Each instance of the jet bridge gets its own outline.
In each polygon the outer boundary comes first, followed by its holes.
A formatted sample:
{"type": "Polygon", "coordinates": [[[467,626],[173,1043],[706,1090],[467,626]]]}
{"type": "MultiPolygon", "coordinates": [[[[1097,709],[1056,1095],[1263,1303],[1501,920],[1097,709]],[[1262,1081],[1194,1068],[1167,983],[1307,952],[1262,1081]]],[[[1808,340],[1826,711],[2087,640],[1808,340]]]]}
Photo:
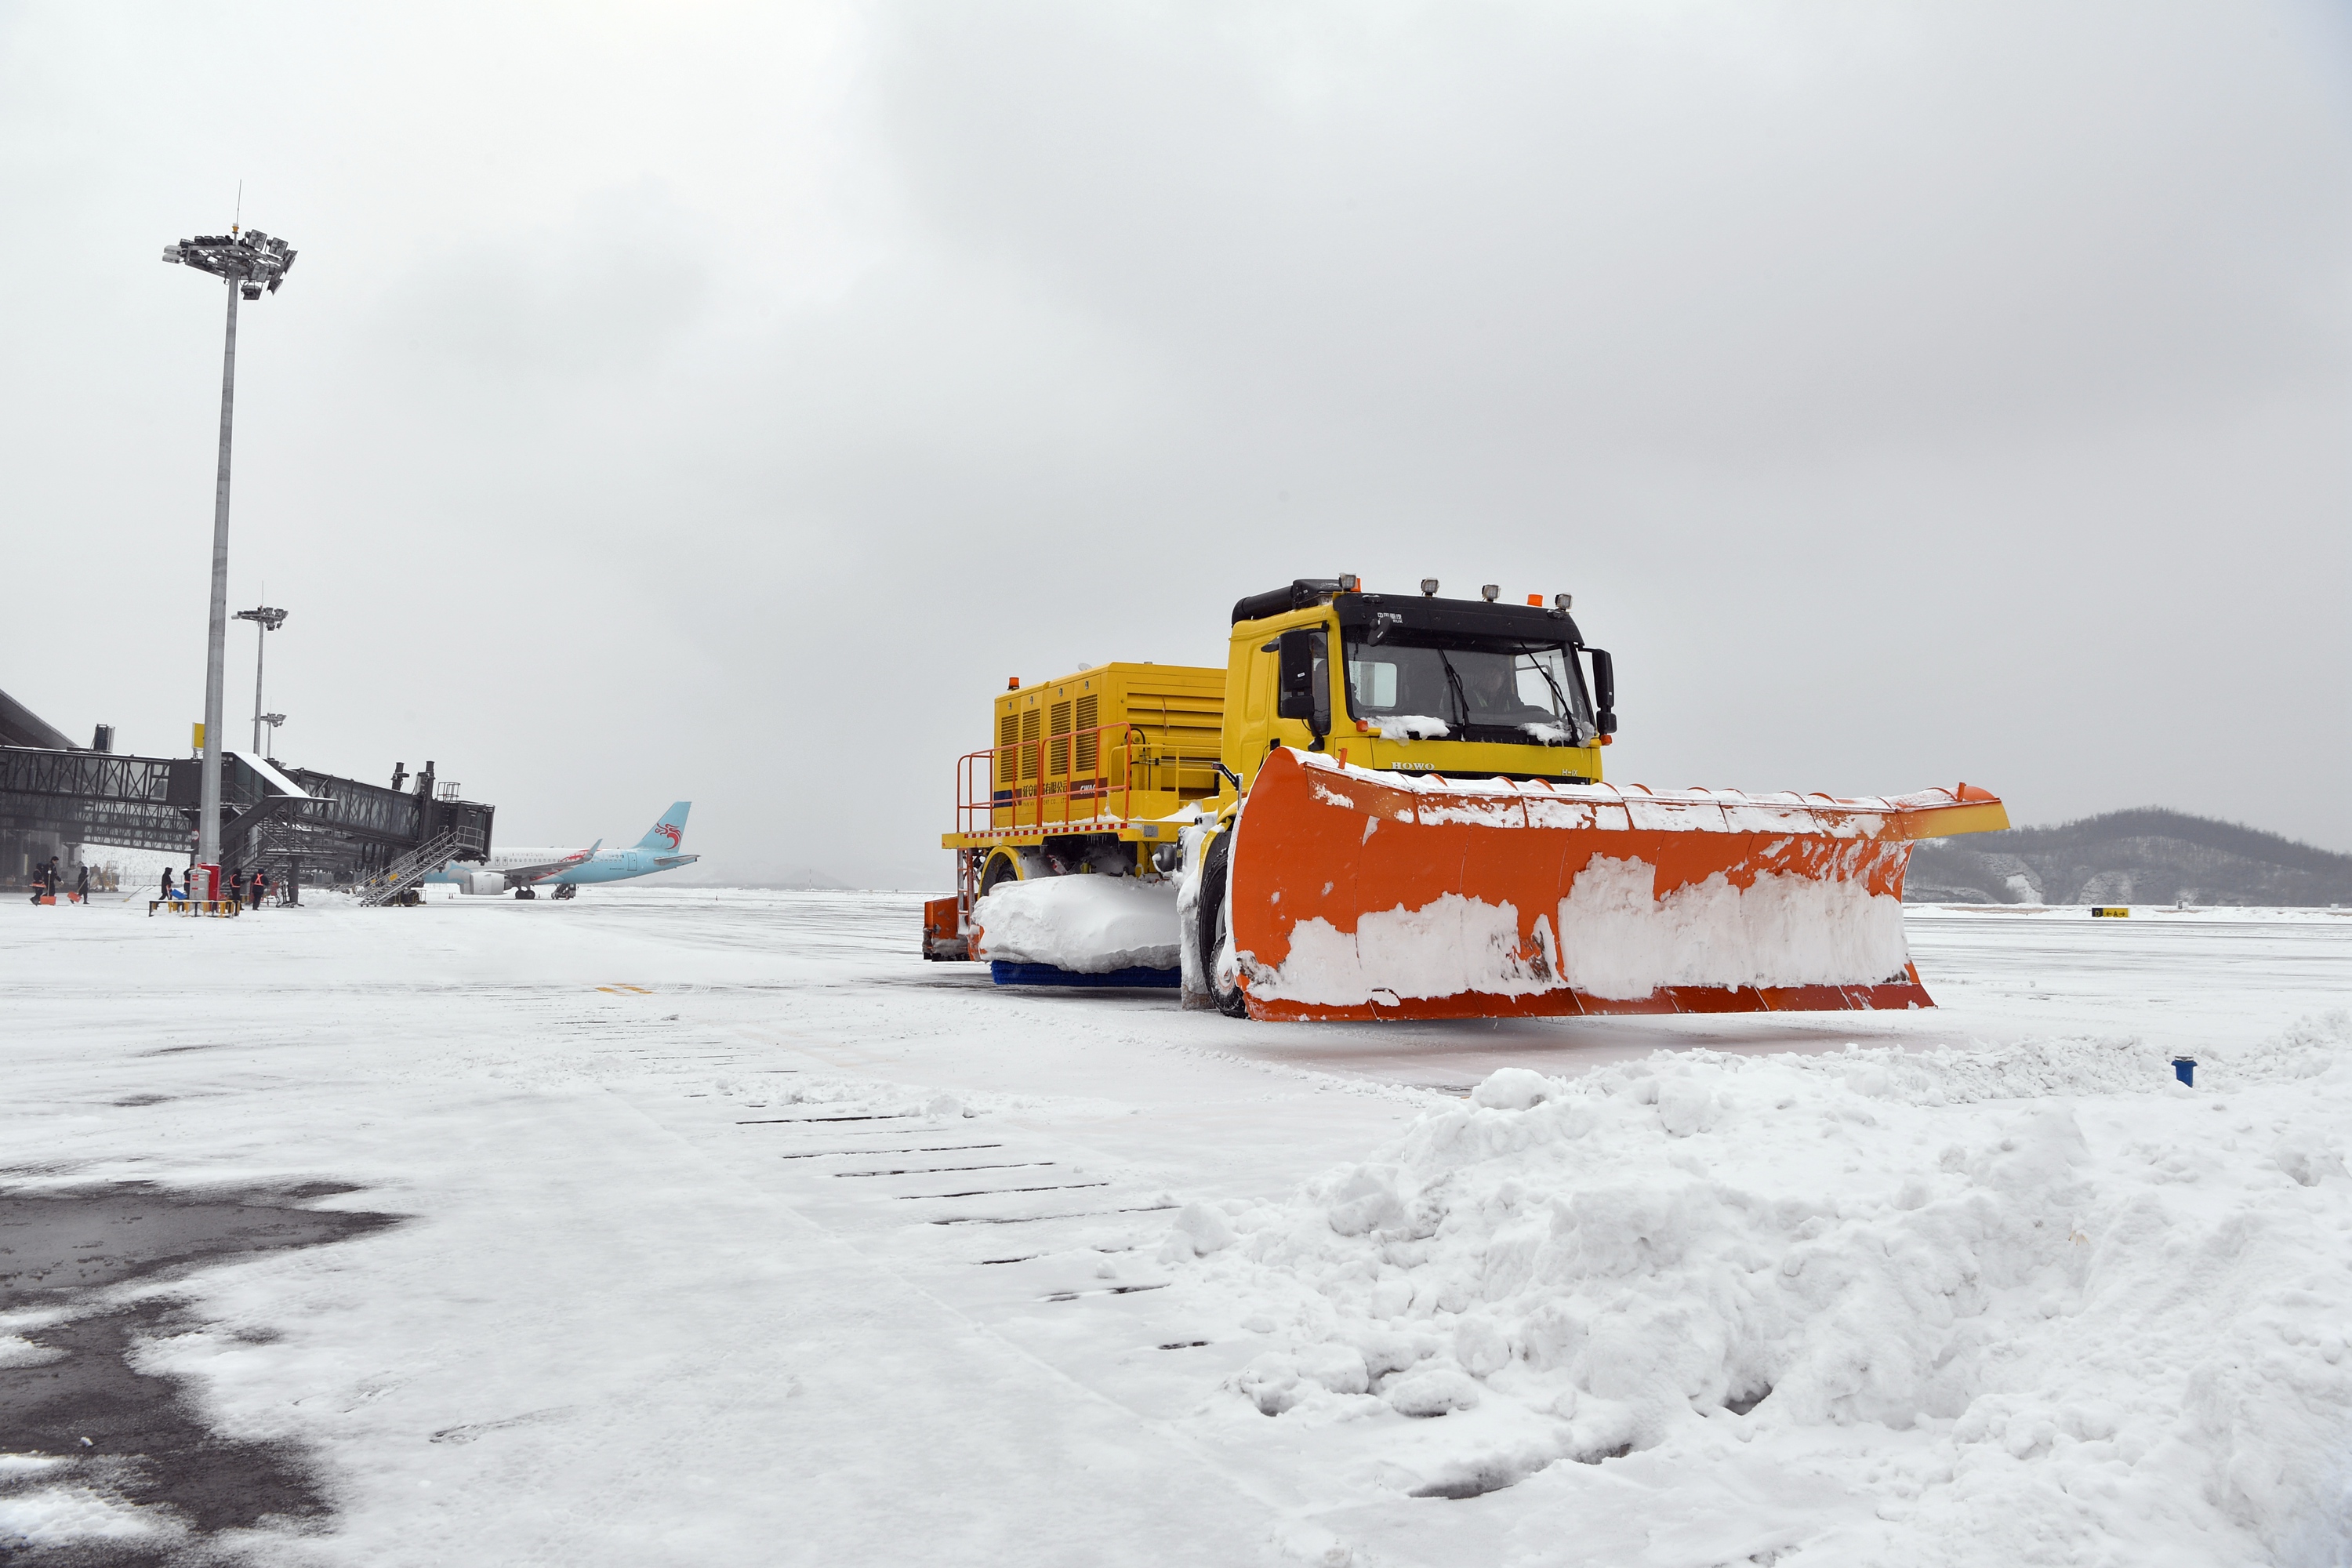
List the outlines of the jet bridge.
{"type": "MultiPolygon", "coordinates": [[[[453,859],[482,861],[490,848],[494,806],[457,798],[454,786],[438,785],[430,762],[409,788],[383,785],[276,763],[250,752],[228,752],[223,757],[222,861],[227,870],[261,867],[280,881],[356,884],[374,878],[428,846],[451,847],[453,859]]],[[[89,844],[183,854],[192,847],[201,796],[201,759],[114,755],[110,730],[100,727],[92,749],[82,748],[0,691],[0,879],[20,880],[35,862],[89,844]]]]}
{"type": "MultiPolygon", "coordinates": [[[[360,882],[429,842],[455,834],[459,859],[478,860],[489,850],[495,807],[482,803],[443,797],[429,766],[411,790],[401,790],[305,768],[285,768],[249,753],[231,752],[223,760],[222,864],[232,869],[295,864],[306,881],[360,882]]],[[[201,762],[195,758],[154,758],[10,745],[0,747],[0,834],[46,836],[65,844],[97,844],[181,854],[190,847],[200,800],[201,762]]]]}

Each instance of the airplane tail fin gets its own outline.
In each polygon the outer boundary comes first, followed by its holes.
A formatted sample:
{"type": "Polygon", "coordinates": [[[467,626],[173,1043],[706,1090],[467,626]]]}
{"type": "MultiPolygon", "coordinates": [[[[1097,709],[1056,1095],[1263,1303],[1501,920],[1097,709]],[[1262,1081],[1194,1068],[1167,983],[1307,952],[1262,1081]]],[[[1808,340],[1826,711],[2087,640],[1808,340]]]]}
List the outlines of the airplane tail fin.
{"type": "Polygon", "coordinates": [[[656,823],[636,845],[636,848],[675,851],[680,847],[691,802],[680,801],[674,804],[658,818],[656,823]]]}

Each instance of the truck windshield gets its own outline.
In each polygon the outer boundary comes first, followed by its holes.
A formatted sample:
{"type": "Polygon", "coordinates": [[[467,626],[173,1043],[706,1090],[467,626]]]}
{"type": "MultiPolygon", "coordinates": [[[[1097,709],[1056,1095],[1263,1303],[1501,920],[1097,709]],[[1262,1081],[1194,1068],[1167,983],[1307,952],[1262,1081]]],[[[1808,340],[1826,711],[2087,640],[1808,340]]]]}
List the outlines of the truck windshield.
{"type": "Polygon", "coordinates": [[[1350,717],[1371,722],[1391,738],[1450,736],[1478,742],[1574,745],[1589,743],[1595,732],[1580,673],[1570,650],[1561,644],[1391,634],[1376,643],[1350,638],[1345,644],[1350,717]]]}

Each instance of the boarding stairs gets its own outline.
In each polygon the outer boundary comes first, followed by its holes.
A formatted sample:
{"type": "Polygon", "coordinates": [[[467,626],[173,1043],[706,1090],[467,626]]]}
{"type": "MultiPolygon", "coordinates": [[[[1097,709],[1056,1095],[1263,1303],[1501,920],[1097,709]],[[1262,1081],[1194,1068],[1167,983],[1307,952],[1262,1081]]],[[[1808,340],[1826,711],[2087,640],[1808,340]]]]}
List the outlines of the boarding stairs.
{"type": "Polygon", "coordinates": [[[448,829],[392,863],[360,885],[357,895],[362,907],[381,907],[400,900],[403,895],[419,888],[425,879],[442,869],[460,855],[482,850],[481,834],[468,827],[448,829]]]}

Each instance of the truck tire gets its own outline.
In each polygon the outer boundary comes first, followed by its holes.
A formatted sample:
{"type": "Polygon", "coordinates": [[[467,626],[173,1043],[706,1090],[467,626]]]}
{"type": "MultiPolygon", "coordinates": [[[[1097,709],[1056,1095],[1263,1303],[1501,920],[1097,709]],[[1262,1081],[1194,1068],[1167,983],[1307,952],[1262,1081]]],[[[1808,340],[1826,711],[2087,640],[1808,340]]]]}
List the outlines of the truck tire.
{"type": "Polygon", "coordinates": [[[978,890],[978,897],[985,897],[1003,883],[1023,880],[1016,858],[1003,850],[996,850],[990,855],[984,864],[978,890]]]}
{"type": "Polygon", "coordinates": [[[1211,843],[1202,865],[1202,888],[1197,921],[1199,962],[1204,983],[1219,1011],[1230,1017],[1247,1017],[1246,999],[1238,983],[1229,988],[1220,985],[1214,963],[1226,939],[1226,899],[1231,833],[1220,833],[1211,843]]]}

